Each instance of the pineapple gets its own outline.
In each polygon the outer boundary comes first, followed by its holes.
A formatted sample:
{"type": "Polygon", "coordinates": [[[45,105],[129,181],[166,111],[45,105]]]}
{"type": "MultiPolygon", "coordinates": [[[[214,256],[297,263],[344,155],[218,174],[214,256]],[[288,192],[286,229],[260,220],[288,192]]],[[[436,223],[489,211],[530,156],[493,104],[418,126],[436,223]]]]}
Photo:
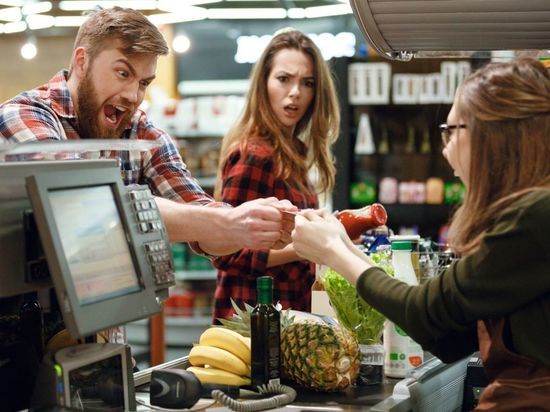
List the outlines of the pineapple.
{"type": "MultiPolygon", "coordinates": [[[[308,388],[327,392],[343,390],[355,381],[359,372],[360,354],[357,340],[350,332],[338,325],[330,325],[324,322],[310,319],[302,320],[295,320],[293,316],[289,316],[289,311],[283,310],[281,314],[281,363],[283,376],[287,377],[308,388]]],[[[233,301],[232,303],[236,313],[229,319],[219,319],[223,325],[240,333],[244,336],[250,336],[250,313],[253,307],[245,303],[245,309],[241,310],[233,301]]]]}

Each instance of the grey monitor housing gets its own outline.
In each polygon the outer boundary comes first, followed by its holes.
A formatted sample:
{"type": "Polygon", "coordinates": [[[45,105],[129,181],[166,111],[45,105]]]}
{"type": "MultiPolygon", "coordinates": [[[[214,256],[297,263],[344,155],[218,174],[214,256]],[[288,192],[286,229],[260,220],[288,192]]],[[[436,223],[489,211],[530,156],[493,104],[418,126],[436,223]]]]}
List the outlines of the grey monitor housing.
{"type": "Polygon", "coordinates": [[[123,187],[119,167],[115,161],[95,160],[80,160],[60,162],[28,162],[0,164],[0,178],[14,189],[0,192],[2,219],[0,246],[11,253],[6,262],[3,258],[0,264],[0,299],[54,286],[59,305],[67,328],[73,337],[85,336],[135,320],[148,317],[159,312],[161,298],[167,295],[167,288],[174,283],[172,263],[167,235],[158,210],[149,190],[144,186],[123,187]],[[39,255],[29,258],[29,245],[37,242],[34,223],[37,228],[51,278],[40,279],[39,255]],[[28,218],[31,210],[33,219],[28,218]]]}
{"type": "Polygon", "coordinates": [[[530,51],[526,54],[533,56],[548,56],[550,47],[550,2],[546,0],[493,0],[487,1],[467,0],[394,1],[390,0],[349,0],[357,23],[369,44],[381,55],[389,59],[409,60],[413,57],[471,57],[474,52],[503,50],[530,51]]]}

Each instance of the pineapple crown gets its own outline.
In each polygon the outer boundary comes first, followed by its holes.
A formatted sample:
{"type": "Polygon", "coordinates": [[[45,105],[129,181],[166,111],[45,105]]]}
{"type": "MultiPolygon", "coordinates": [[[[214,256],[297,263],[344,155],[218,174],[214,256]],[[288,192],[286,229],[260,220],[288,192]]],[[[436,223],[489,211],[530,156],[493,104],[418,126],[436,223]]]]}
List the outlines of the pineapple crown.
{"type": "MultiPolygon", "coordinates": [[[[242,336],[250,337],[250,315],[254,307],[244,302],[244,309],[239,308],[236,302],[231,298],[230,298],[232,306],[235,312],[229,319],[218,318],[222,325],[241,334],[242,336]]],[[[289,310],[282,310],[280,303],[277,303],[276,308],[281,314],[280,320],[281,324],[281,331],[294,322],[295,316],[291,315],[289,310]]]]}

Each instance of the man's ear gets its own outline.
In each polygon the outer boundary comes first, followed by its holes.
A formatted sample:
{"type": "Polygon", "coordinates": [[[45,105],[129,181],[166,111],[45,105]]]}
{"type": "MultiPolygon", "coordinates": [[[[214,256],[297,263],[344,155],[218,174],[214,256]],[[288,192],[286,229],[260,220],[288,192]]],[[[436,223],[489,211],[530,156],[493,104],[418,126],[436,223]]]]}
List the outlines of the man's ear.
{"type": "Polygon", "coordinates": [[[87,68],[89,64],[89,60],[84,47],[77,47],[73,53],[71,65],[72,71],[76,77],[80,79],[84,78],[87,68]]]}

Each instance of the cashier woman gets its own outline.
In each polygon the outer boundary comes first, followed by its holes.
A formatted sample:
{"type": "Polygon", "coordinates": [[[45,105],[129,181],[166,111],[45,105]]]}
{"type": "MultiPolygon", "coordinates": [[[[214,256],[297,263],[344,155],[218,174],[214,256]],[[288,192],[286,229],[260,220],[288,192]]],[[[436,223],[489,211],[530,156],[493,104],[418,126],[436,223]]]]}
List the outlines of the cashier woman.
{"type": "Polygon", "coordinates": [[[172,241],[199,241],[192,244],[196,251],[216,255],[224,255],[246,247],[255,249],[282,248],[289,243],[291,228],[286,227],[280,211],[296,209],[288,202],[270,198],[254,200],[233,208],[213,201],[192,178],[169,135],[151,124],[144,113],[138,108],[150,83],[154,80],[158,56],[168,54],[167,45],[158,29],[137,11],[115,7],[111,9],[97,11],[88,18],[78,31],[68,72],[63,70],[54,75],[47,84],[21,94],[0,105],[0,137],[19,143],[41,140],[85,139],[89,138],[154,140],[161,143],[161,147],[142,153],[140,158],[131,159],[141,166],[137,174],[124,183],[147,184],[155,196],[172,241]]]}
{"type": "Polygon", "coordinates": [[[490,383],[482,394],[477,410],[490,411],[547,411],[550,407],[550,108],[550,73],[539,61],[524,59],[508,63],[492,63],[473,74],[460,85],[446,123],[440,127],[444,144],[443,154],[467,189],[465,200],[452,219],[450,233],[451,246],[462,257],[441,275],[419,286],[410,286],[390,277],[354,247],[340,223],[329,214],[306,212],[297,217],[293,238],[294,247],[299,255],[335,269],[356,286],[361,297],[402,328],[425,349],[448,362],[457,360],[479,349],[490,383]]]}

